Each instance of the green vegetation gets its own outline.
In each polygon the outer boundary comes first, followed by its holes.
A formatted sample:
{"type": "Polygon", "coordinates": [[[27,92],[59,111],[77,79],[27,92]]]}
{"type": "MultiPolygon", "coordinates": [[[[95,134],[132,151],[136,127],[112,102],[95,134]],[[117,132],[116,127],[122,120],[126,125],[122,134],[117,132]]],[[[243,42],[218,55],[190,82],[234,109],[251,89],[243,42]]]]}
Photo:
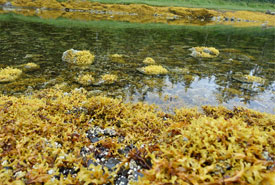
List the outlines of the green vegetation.
{"type": "Polygon", "coordinates": [[[194,7],[198,7],[218,9],[242,10],[262,11],[266,11],[268,9],[275,9],[275,7],[274,0],[221,0],[210,0],[212,1],[206,0],[169,0],[171,1],[163,0],[115,0],[117,1],[109,0],[89,0],[93,2],[110,3],[114,3],[131,4],[135,3],[140,4],[145,4],[159,6],[173,6],[194,7]]]}
{"type": "Polygon", "coordinates": [[[211,25],[207,26],[181,25],[172,25],[157,23],[149,23],[145,24],[137,23],[131,23],[116,21],[103,20],[99,21],[85,21],[73,20],[64,18],[52,19],[42,19],[38,17],[34,16],[26,16],[10,13],[8,14],[0,14],[0,21],[8,21],[15,20],[28,22],[44,24],[51,25],[58,27],[79,28],[88,28],[88,27],[104,29],[111,28],[117,30],[121,30],[130,28],[141,29],[154,29],[175,30],[179,30],[183,28],[190,31],[190,32],[195,31],[211,31],[211,33],[220,33],[227,34],[234,33],[238,32],[239,35],[249,35],[251,36],[262,35],[263,33],[274,34],[275,28],[271,28],[263,30],[261,27],[244,27],[246,28],[239,27],[235,27],[228,25],[211,25]]]}

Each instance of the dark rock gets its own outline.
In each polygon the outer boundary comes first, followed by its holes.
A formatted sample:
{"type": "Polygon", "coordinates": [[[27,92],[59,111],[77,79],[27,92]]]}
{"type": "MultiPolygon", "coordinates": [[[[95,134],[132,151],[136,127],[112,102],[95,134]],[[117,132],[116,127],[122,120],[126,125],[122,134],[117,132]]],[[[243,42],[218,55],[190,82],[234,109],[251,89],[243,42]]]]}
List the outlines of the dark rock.
{"type": "Polygon", "coordinates": [[[137,181],[138,179],[138,177],[143,177],[145,176],[141,173],[137,171],[135,171],[134,174],[134,180],[137,181]]]}
{"type": "Polygon", "coordinates": [[[268,10],[267,9],[266,14],[273,15],[275,15],[275,12],[270,12],[272,11],[268,10]]]}
{"type": "Polygon", "coordinates": [[[89,159],[87,163],[87,165],[88,169],[91,164],[95,166],[99,165],[98,164],[97,162],[92,159],[89,159]]]}
{"type": "Polygon", "coordinates": [[[116,165],[120,163],[121,162],[117,159],[115,158],[110,158],[105,162],[105,166],[110,170],[116,166],[116,165]]]}
{"type": "Polygon", "coordinates": [[[128,183],[128,179],[124,176],[119,176],[117,180],[115,181],[115,185],[127,185],[128,183]]]}
{"type": "Polygon", "coordinates": [[[79,172],[79,168],[78,170],[72,169],[74,168],[60,167],[59,170],[59,172],[65,176],[67,176],[69,174],[73,175],[74,174],[78,173],[79,172]]]}
{"type": "Polygon", "coordinates": [[[94,143],[100,141],[100,138],[98,137],[92,137],[90,138],[89,138],[92,143],[94,143]]]}
{"type": "Polygon", "coordinates": [[[4,166],[3,168],[7,170],[13,170],[13,168],[9,166],[4,166]]]}

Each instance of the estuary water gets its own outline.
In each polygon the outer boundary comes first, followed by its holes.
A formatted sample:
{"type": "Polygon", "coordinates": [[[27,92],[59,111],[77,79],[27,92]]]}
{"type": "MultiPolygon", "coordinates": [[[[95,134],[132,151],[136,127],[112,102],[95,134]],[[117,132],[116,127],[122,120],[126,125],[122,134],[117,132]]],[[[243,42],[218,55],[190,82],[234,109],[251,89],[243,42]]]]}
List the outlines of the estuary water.
{"type": "Polygon", "coordinates": [[[215,26],[174,26],[162,24],[143,24],[107,21],[78,21],[65,19],[45,20],[35,17],[28,18],[12,14],[4,15],[3,13],[0,17],[0,68],[15,67],[31,62],[38,64],[40,68],[35,71],[23,73],[19,79],[13,82],[0,84],[0,93],[17,96],[57,85],[62,86],[65,91],[83,87],[92,95],[102,95],[122,99],[127,102],[133,102],[142,101],[157,104],[162,108],[171,110],[176,107],[193,107],[205,105],[220,105],[230,108],[237,106],[242,106],[264,112],[275,114],[275,28],[252,27],[246,28],[219,25],[215,26]],[[71,48],[79,50],[88,50],[95,55],[95,62],[88,67],[83,68],[69,65],[61,60],[63,52],[71,48]],[[118,81],[114,84],[83,86],[75,82],[75,77],[84,72],[89,72],[96,78],[104,74],[114,74],[118,76],[118,81]],[[159,75],[153,76],[140,73],[137,69],[146,65],[141,62],[147,57],[152,57],[156,62],[164,67],[170,72],[166,75],[159,75]],[[219,56],[212,59],[192,57],[189,49],[198,46],[216,47],[220,52],[219,56]],[[249,83],[235,79],[235,74],[256,76],[264,79],[264,83],[249,83]],[[119,54],[123,56],[123,61],[114,61],[109,57],[113,54],[119,54]]]}

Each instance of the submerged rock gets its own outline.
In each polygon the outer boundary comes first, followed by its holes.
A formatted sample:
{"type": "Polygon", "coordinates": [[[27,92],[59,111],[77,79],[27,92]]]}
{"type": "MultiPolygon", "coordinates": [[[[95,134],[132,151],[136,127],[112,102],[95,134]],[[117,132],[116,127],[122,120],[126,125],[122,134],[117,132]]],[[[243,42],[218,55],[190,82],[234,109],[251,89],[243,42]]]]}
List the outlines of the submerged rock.
{"type": "Polygon", "coordinates": [[[19,78],[22,73],[22,70],[13,68],[11,67],[6,67],[8,68],[0,69],[0,83],[10,82],[14,81],[19,78]]]}
{"type": "Polygon", "coordinates": [[[94,55],[89,52],[91,51],[86,50],[80,51],[72,49],[65,51],[62,56],[62,60],[69,63],[79,65],[88,65],[93,63],[94,59],[94,55]]]}
{"type": "Polygon", "coordinates": [[[138,71],[144,74],[149,75],[163,75],[168,73],[168,70],[160,65],[150,65],[145,67],[139,68],[137,68],[138,71]]]}
{"type": "Polygon", "coordinates": [[[192,53],[190,55],[196,58],[198,57],[209,58],[213,58],[218,56],[219,54],[219,50],[215,49],[217,48],[211,47],[193,47],[189,49],[192,53]]]}

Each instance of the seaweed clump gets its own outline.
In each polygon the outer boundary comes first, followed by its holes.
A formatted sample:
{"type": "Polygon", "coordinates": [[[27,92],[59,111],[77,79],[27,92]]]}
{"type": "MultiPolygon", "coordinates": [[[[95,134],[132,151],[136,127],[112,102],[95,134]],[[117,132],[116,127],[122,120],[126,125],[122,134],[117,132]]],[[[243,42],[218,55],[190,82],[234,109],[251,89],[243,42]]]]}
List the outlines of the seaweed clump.
{"type": "Polygon", "coordinates": [[[107,74],[103,75],[102,74],[101,79],[105,82],[103,83],[110,84],[111,84],[117,81],[118,78],[117,75],[107,74]]]}
{"type": "Polygon", "coordinates": [[[255,82],[260,83],[264,83],[265,81],[263,78],[255,76],[249,75],[244,75],[244,76],[247,80],[249,82],[255,82]]]}
{"type": "Polygon", "coordinates": [[[37,64],[33,63],[28,63],[24,65],[23,70],[27,72],[35,71],[36,70],[40,68],[41,67],[37,64]]]}
{"type": "Polygon", "coordinates": [[[241,73],[237,73],[233,75],[232,78],[240,82],[245,83],[253,83],[264,84],[266,80],[263,78],[255,76],[249,75],[244,75],[241,73]]]}
{"type": "Polygon", "coordinates": [[[62,56],[62,60],[72,64],[81,65],[89,65],[93,63],[95,57],[94,55],[89,52],[91,51],[86,50],[80,51],[72,49],[65,51],[62,56]]]}
{"type": "Polygon", "coordinates": [[[22,70],[13,68],[11,67],[6,67],[8,68],[0,69],[0,83],[6,82],[10,82],[14,81],[18,78],[19,78],[22,73],[22,70]]]}
{"type": "Polygon", "coordinates": [[[143,63],[148,65],[152,65],[156,64],[155,60],[154,59],[150,57],[146,57],[143,61],[143,63]]]}
{"type": "Polygon", "coordinates": [[[142,103],[124,103],[120,100],[100,96],[88,98],[88,92],[83,89],[76,89],[71,92],[64,92],[58,89],[46,89],[27,96],[16,97],[1,95],[0,100],[0,182],[4,184],[85,184],[118,184],[122,182],[133,184],[261,184],[274,182],[275,163],[275,139],[274,135],[275,115],[267,114],[241,108],[235,108],[231,110],[221,107],[203,106],[203,112],[184,108],[176,110],[173,115],[160,111],[155,106],[142,103]]]}
{"type": "Polygon", "coordinates": [[[113,62],[124,63],[125,62],[124,57],[123,55],[119,54],[113,54],[111,55],[110,56],[110,57],[113,62]]]}
{"type": "Polygon", "coordinates": [[[211,47],[193,47],[189,49],[192,53],[191,52],[191,56],[196,57],[209,58],[213,58],[218,56],[219,54],[219,50],[215,49],[217,48],[211,47]]]}
{"type": "Polygon", "coordinates": [[[167,74],[168,72],[168,70],[160,65],[151,65],[144,67],[136,69],[140,72],[144,74],[151,75],[160,75],[167,74]]]}
{"type": "Polygon", "coordinates": [[[75,81],[82,85],[87,86],[91,85],[95,80],[93,76],[89,74],[84,74],[86,75],[82,75],[78,76],[75,80],[77,80],[75,81]]]}

